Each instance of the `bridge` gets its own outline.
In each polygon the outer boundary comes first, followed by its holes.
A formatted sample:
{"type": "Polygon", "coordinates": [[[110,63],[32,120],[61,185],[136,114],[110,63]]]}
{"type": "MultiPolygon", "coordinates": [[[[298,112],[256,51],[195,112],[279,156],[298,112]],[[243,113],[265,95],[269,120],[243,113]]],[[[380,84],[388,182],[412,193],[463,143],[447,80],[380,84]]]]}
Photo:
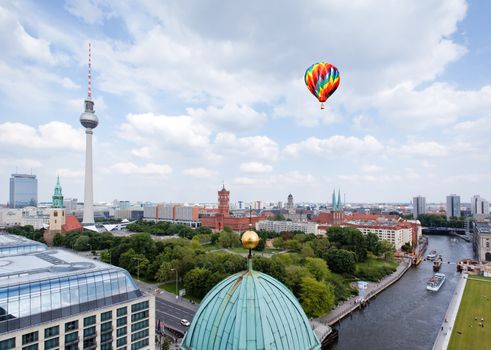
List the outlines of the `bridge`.
{"type": "Polygon", "coordinates": [[[422,227],[422,232],[423,234],[432,235],[449,235],[458,237],[468,241],[472,240],[468,234],[468,231],[464,228],[442,227],[422,227]]]}

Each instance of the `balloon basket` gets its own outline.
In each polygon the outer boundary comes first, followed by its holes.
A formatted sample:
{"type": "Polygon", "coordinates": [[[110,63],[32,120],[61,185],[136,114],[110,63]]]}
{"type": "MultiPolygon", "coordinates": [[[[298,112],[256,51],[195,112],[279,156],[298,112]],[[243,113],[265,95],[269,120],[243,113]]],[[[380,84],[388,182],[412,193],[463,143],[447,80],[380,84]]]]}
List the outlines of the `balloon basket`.
{"type": "Polygon", "coordinates": [[[321,111],[323,109],[325,109],[324,103],[321,103],[320,107],[321,111]]]}

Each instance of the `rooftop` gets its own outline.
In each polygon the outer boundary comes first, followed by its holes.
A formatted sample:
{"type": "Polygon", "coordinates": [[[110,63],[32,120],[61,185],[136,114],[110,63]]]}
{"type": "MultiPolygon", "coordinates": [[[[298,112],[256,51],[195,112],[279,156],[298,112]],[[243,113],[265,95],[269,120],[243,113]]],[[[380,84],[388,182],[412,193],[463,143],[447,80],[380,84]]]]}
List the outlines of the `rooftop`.
{"type": "Polygon", "coordinates": [[[24,237],[10,234],[2,232],[0,232],[0,257],[11,256],[43,251],[47,249],[46,245],[42,243],[28,239],[24,237]]]}

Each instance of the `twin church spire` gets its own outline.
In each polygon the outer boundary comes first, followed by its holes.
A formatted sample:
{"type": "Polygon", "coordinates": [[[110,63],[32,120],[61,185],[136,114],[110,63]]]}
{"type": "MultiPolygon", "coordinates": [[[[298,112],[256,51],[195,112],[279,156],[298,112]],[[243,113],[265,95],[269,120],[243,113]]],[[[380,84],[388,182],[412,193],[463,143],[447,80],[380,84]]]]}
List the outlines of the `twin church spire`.
{"type": "Polygon", "coordinates": [[[336,201],[336,196],[335,189],[333,189],[332,196],[332,210],[335,211],[339,211],[343,209],[343,203],[341,202],[341,198],[340,189],[338,189],[338,196],[336,201]]]}

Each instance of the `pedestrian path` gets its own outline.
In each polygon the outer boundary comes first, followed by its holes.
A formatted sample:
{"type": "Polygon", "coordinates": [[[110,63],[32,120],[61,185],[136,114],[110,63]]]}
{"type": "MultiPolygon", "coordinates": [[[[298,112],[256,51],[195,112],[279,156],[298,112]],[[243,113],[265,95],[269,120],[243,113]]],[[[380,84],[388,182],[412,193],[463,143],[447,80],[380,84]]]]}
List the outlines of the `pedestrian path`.
{"type": "Polygon", "coordinates": [[[457,315],[467,280],[468,274],[462,274],[462,277],[459,281],[455,289],[453,297],[446,312],[445,317],[434,344],[433,350],[443,350],[447,349],[451,335],[452,331],[457,315]]]}
{"type": "MultiPolygon", "coordinates": [[[[401,278],[406,271],[411,267],[411,258],[404,258],[397,268],[395,272],[384,278],[379,282],[369,282],[366,291],[365,301],[367,301],[401,278]]],[[[358,296],[352,296],[351,298],[338,305],[335,309],[325,316],[316,319],[317,321],[331,326],[345,317],[355,310],[360,307],[360,303],[362,302],[358,296]]]]}

